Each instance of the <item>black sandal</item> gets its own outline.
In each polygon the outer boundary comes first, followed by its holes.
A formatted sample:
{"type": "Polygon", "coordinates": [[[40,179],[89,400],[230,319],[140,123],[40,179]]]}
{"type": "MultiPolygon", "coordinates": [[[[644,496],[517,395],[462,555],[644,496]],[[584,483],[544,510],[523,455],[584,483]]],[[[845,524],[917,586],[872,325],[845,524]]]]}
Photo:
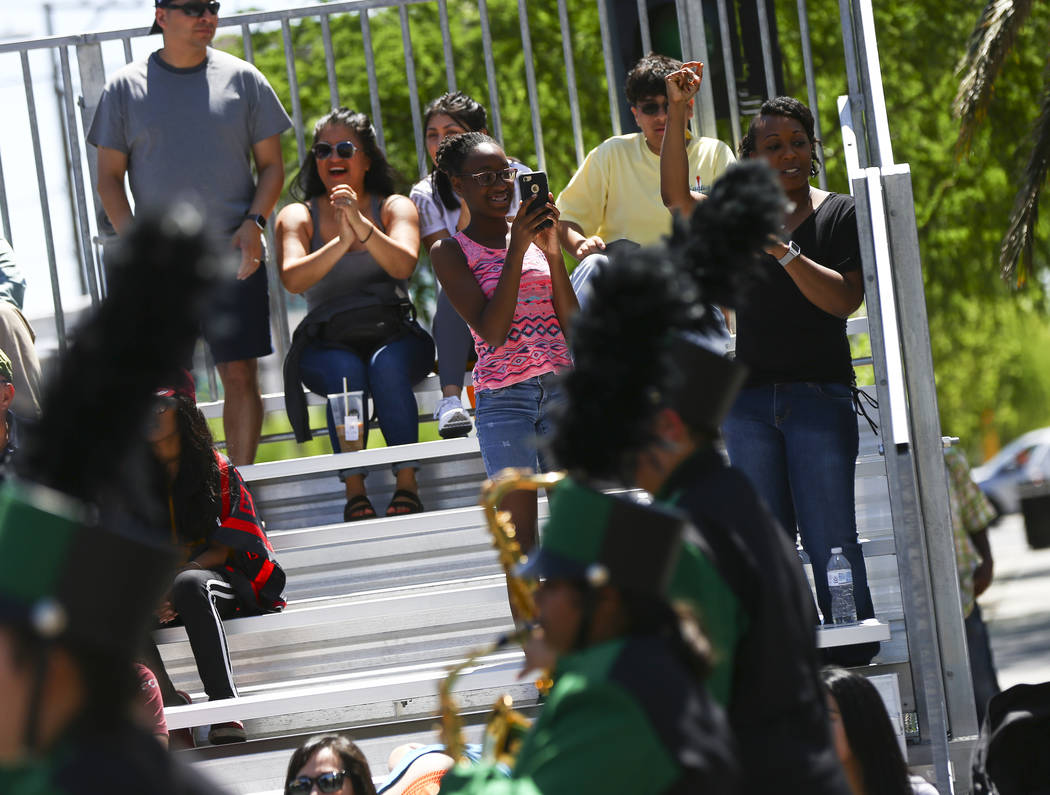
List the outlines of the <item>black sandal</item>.
{"type": "Polygon", "coordinates": [[[424,508],[417,493],[402,489],[398,489],[393,493],[391,501],[386,512],[386,516],[404,516],[423,512],[424,508]],[[406,510],[395,511],[395,509],[402,508],[406,510]]]}
{"type": "Polygon", "coordinates": [[[344,508],[343,518],[344,522],[349,522],[375,518],[377,515],[374,508],[369,499],[366,495],[360,494],[349,498],[344,508]]]}

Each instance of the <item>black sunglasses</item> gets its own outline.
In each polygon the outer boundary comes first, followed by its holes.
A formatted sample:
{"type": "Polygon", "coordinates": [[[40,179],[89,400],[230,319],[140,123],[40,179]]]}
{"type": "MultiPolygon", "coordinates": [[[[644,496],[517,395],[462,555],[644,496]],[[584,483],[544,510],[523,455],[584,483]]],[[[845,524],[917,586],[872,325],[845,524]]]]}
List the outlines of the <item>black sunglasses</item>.
{"type": "Polygon", "coordinates": [[[309,795],[315,783],[320,793],[334,793],[341,789],[344,779],[348,775],[348,771],[322,773],[315,778],[300,776],[288,784],[285,791],[287,795],[309,795]]]}
{"type": "Polygon", "coordinates": [[[655,116],[661,114],[666,114],[668,110],[668,106],[667,102],[659,103],[661,102],[651,101],[636,106],[641,113],[648,116],[655,116]]]}
{"type": "Polygon", "coordinates": [[[356,151],[356,147],[350,140],[338,142],[334,145],[326,142],[318,142],[314,144],[312,148],[316,159],[321,160],[328,159],[334,151],[339,158],[348,159],[352,157],[356,151]]]}
{"type": "Polygon", "coordinates": [[[217,17],[220,9],[220,3],[214,0],[211,2],[198,2],[194,0],[193,1],[178,5],[170,3],[162,3],[161,7],[178,10],[190,17],[197,18],[201,17],[206,11],[217,17]]]}
{"type": "Polygon", "coordinates": [[[495,185],[498,180],[505,182],[512,182],[517,172],[515,169],[509,167],[498,171],[486,171],[470,174],[461,174],[455,175],[461,178],[471,177],[476,183],[484,187],[489,187],[495,185]]]}

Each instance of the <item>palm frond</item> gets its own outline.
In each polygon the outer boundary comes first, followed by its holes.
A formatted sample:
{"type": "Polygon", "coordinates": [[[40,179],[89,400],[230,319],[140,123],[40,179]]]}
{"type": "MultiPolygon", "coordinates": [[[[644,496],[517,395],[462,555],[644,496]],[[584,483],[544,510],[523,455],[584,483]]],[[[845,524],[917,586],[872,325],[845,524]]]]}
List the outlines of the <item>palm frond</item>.
{"type": "Polygon", "coordinates": [[[1040,113],[1031,135],[1031,152],[1010,217],[1008,228],[1000,248],[1000,266],[1003,280],[1015,282],[1016,286],[1022,286],[1030,276],[1032,268],[1034,233],[1038,218],[1038,204],[1041,190],[1045,186],[1050,168],[1050,67],[1047,68],[1040,113]]]}
{"type": "Polygon", "coordinates": [[[961,76],[958,92],[952,106],[954,116],[961,121],[956,151],[961,155],[969,150],[975,130],[985,115],[991,100],[995,83],[1018,32],[1032,9],[1033,0],[990,0],[985,7],[968,41],[967,51],[955,71],[961,76]]]}

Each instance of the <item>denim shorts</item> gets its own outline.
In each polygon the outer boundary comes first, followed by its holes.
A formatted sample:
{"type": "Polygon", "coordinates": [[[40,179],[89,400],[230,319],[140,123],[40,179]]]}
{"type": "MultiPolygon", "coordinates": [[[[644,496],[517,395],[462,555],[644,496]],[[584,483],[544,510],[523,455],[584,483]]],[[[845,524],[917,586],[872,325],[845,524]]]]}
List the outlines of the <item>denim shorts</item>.
{"type": "Polygon", "coordinates": [[[556,373],[545,373],[505,387],[478,391],[476,395],[476,424],[480,447],[487,475],[490,477],[504,468],[515,467],[537,472],[545,471],[540,442],[552,429],[549,413],[551,406],[560,400],[560,386],[556,373]]]}

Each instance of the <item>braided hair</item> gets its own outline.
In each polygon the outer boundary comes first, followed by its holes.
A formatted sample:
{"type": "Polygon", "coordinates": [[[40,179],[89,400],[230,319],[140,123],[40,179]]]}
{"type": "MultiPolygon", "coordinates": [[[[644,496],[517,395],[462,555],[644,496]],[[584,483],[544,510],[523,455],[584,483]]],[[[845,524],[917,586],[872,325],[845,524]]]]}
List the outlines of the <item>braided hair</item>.
{"type": "Polygon", "coordinates": [[[816,145],[822,142],[815,136],[815,124],[813,114],[807,106],[797,99],[787,96],[779,96],[763,102],[757,115],[752,118],[746,134],[740,142],[739,156],[742,161],[753,157],[757,150],[757,145],[755,137],[757,124],[763,116],[780,116],[794,119],[801,124],[811,144],[811,157],[810,176],[816,176],[819,172],[821,162],[817,154],[816,145]]]}
{"type": "MultiPolygon", "coordinates": [[[[364,178],[364,189],[372,196],[383,198],[395,193],[397,183],[403,181],[395,169],[391,166],[379,145],[375,129],[365,114],[341,106],[329,112],[315,123],[312,143],[316,143],[323,130],[330,126],[347,127],[355,132],[361,145],[361,150],[370,160],[371,164],[364,178]]],[[[300,168],[293,177],[289,189],[289,194],[299,203],[328,193],[318,171],[316,157],[311,146],[300,168]]]]}
{"type": "MultiPolygon", "coordinates": [[[[472,152],[482,144],[489,143],[498,147],[498,143],[490,136],[481,132],[473,131],[450,136],[444,139],[439,146],[435,154],[435,161],[437,169],[434,173],[434,185],[440,195],[454,196],[451,184],[451,177],[461,173],[463,164],[472,152]]],[[[460,206],[456,199],[456,207],[460,206]]]]}

